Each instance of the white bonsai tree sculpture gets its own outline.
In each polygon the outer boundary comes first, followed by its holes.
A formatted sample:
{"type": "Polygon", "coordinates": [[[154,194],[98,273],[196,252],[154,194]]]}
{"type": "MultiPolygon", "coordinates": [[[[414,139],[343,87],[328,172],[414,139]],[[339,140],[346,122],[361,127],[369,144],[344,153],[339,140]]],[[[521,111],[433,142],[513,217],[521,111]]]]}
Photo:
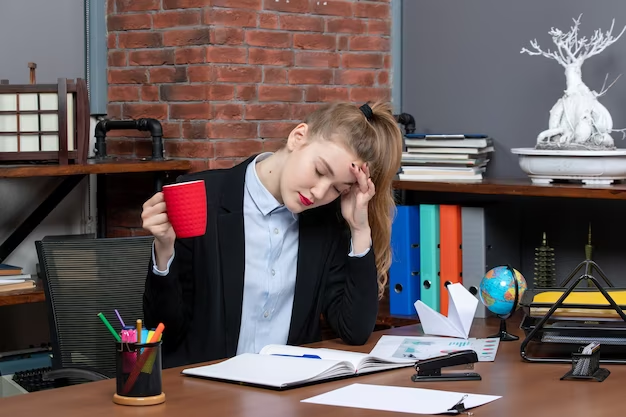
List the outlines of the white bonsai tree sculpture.
{"type": "Polygon", "coordinates": [[[590,39],[584,37],[578,38],[581,15],[577,19],[573,19],[574,24],[566,34],[559,29],[552,28],[549,33],[557,49],[553,51],[544,52],[538,44],[536,39],[530,42],[533,51],[523,48],[520,53],[527,53],[531,55],[539,55],[555,60],[565,68],[566,88],[563,95],[550,110],[549,124],[548,129],[538,134],[536,149],[573,149],[604,150],[616,148],[610,132],[621,132],[624,138],[626,129],[614,130],[612,118],[608,110],[598,101],[598,97],[604,95],[617,79],[606,88],[606,78],[600,93],[590,90],[582,80],[581,66],[585,60],[601,52],[619,39],[626,29],[626,27],[616,36],[612,35],[614,19],[610,29],[605,34],[598,28],[590,39]]]}

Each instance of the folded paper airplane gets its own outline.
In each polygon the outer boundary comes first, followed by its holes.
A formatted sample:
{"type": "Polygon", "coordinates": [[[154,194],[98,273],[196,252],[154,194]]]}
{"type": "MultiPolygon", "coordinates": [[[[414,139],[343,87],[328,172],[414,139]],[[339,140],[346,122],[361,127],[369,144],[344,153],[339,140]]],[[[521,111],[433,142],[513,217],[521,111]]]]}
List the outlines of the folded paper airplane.
{"type": "Polygon", "coordinates": [[[436,311],[419,300],[414,303],[424,333],[431,335],[448,336],[467,339],[478,303],[478,299],[473,295],[460,283],[454,283],[447,286],[449,299],[448,315],[447,317],[436,311]]]}

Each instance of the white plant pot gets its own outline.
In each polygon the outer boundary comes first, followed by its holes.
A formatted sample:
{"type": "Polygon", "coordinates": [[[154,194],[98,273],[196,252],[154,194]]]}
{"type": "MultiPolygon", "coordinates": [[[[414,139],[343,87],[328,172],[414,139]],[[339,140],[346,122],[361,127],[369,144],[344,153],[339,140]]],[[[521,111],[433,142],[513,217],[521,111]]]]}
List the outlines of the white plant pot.
{"type": "Polygon", "coordinates": [[[536,184],[549,184],[555,180],[570,180],[581,181],[587,185],[608,185],[616,181],[626,179],[626,149],[621,149],[601,151],[575,150],[547,150],[531,148],[512,148],[511,153],[519,155],[520,168],[530,177],[532,182],[536,184]]]}

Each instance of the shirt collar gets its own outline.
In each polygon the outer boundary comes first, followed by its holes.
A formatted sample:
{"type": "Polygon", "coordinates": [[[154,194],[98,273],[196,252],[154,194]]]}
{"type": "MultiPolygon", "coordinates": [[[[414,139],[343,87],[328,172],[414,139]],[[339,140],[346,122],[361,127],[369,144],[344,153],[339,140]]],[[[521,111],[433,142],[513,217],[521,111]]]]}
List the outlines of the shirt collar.
{"type": "MultiPolygon", "coordinates": [[[[246,170],[245,181],[245,186],[258,210],[265,216],[278,209],[284,208],[284,205],[279,203],[276,199],[266,188],[259,179],[258,174],[255,168],[257,162],[261,161],[273,154],[270,152],[266,152],[258,155],[248,166],[246,170]]],[[[293,215],[297,220],[297,215],[293,215]]]]}

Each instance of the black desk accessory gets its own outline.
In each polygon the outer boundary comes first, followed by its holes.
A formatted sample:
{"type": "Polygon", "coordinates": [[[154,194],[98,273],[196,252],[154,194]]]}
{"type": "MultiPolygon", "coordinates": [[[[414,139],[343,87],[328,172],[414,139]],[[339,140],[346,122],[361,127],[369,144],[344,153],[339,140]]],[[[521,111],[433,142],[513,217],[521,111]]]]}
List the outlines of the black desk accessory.
{"type": "Polygon", "coordinates": [[[610,371],[604,368],[599,368],[600,360],[600,344],[595,344],[595,343],[588,346],[589,347],[593,346],[593,349],[589,353],[581,347],[580,353],[572,353],[572,369],[560,378],[562,380],[571,380],[575,379],[582,380],[594,380],[600,382],[604,381],[609,375],[610,371]]]}
{"type": "Polygon", "coordinates": [[[455,366],[472,364],[479,361],[475,350],[462,350],[444,355],[419,361],[415,365],[416,373],[411,378],[413,382],[424,381],[462,381],[481,380],[481,376],[477,373],[473,372],[461,372],[442,374],[442,368],[455,366]]]}

